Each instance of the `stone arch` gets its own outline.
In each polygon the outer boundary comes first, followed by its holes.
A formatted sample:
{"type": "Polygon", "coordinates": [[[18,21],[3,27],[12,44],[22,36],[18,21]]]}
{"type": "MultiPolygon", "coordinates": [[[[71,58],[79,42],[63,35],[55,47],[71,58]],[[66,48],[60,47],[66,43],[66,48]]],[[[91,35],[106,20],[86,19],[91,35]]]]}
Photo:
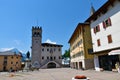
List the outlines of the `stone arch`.
{"type": "Polygon", "coordinates": [[[56,68],[56,64],[53,62],[51,62],[47,64],[47,68],[56,68]]]}

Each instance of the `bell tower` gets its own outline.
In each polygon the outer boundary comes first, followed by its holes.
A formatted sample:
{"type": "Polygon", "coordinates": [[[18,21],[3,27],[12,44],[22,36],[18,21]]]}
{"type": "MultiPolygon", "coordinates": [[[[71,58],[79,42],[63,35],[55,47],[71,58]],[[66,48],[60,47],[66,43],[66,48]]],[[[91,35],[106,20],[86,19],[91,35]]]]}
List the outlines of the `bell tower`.
{"type": "Polygon", "coordinates": [[[91,17],[95,12],[95,10],[91,2],[91,6],[90,15],[91,17]]]}
{"type": "Polygon", "coordinates": [[[32,54],[32,60],[31,61],[33,66],[37,68],[39,68],[41,63],[41,49],[42,35],[42,28],[38,26],[33,26],[32,29],[32,47],[31,48],[32,52],[31,50],[32,54]]]}

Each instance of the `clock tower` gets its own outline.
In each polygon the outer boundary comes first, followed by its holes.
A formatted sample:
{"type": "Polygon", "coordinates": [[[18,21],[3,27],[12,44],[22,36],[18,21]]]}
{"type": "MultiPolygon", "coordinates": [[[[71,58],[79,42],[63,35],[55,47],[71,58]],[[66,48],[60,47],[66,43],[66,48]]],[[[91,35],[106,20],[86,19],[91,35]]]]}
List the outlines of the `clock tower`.
{"type": "Polygon", "coordinates": [[[37,68],[40,68],[41,60],[41,52],[42,44],[41,46],[42,38],[42,28],[38,26],[33,26],[32,29],[32,48],[31,46],[32,52],[31,50],[32,54],[32,60],[31,61],[33,66],[37,68]]]}

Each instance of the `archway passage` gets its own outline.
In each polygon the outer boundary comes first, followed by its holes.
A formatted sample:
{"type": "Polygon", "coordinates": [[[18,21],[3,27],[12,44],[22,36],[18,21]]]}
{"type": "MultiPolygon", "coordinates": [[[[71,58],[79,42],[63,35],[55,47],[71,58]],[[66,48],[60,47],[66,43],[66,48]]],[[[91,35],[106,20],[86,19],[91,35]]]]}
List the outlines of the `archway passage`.
{"type": "Polygon", "coordinates": [[[48,64],[47,67],[48,68],[56,68],[56,64],[52,62],[48,64]]]}

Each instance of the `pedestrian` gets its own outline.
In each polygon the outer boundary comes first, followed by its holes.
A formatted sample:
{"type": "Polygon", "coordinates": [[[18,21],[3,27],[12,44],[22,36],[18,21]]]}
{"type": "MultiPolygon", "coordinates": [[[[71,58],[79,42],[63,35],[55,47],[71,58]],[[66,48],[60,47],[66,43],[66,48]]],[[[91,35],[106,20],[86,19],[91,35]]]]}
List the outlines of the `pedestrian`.
{"type": "Polygon", "coordinates": [[[120,72],[120,67],[119,62],[116,62],[115,66],[118,72],[119,74],[120,72]]]}

